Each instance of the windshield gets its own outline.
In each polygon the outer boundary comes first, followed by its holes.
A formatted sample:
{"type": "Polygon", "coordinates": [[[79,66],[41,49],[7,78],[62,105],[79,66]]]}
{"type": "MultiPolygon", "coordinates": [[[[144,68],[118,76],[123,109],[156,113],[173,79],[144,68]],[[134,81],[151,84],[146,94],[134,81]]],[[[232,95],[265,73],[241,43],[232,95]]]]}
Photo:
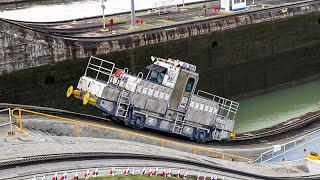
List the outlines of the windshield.
{"type": "Polygon", "coordinates": [[[149,80],[156,83],[161,84],[162,84],[165,74],[164,72],[151,71],[148,79],[149,80]]]}

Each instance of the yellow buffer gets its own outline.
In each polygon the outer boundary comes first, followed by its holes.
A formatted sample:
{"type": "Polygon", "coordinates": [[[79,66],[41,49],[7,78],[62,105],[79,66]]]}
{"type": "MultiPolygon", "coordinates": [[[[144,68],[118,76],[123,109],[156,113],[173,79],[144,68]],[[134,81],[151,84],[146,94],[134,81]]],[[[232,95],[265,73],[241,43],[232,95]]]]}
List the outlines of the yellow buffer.
{"type": "Polygon", "coordinates": [[[78,90],[74,90],[73,86],[70,86],[67,91],[66,96],[69,97],[73,94],[73,95],[78,96],[80,96],[80,91],[78,90]]]}
{"type": "Polygon", "coordinates": [[[86,93],[83,97],[83,105],[86,105],[88,102],[94,104],[97,102],[97,99],[92,97],[90,97],[90,93],[86,93]]]}
{"type": "Polygon", "coordinates": [[[311,153],[307,154],[306,158],[310,160],[320,160],[320,154],[319,154],[315,152],[309,152],[311,153]]]}
{"type": "Polygon", "coordinates": [[[231,131],[233,132],[230,132],[230,139],[233,140],[235,139],[235,132],[231,131]]]}

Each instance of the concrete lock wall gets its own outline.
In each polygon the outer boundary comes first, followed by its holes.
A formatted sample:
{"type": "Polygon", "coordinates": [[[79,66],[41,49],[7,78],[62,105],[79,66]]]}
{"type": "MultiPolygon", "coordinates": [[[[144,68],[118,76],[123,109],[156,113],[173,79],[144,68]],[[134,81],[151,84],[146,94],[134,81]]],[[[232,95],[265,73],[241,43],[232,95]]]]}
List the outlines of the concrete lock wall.
{"type": "MultiPolygon", "coordinates": [[[[80,101],[73,98],[69,99],[65,98],[65,92],[69,85],[76,85],[79,78],[83,73],[86,65],[88,56],[98,54],[102,57],[115,62],[120,67],[129,67],[131,72],[137,73],[150,63],[150,55],[177,58],[189,62],[198,66],[200,74],[200,81],[199,88],[211,92],[224,96],[237,96],[252,92],[262,93],[272,87],[299,79],[309,77],[318,78],[317,74],[320,69],[320,35],[319,12],[304,14],[306,7],[296,7],[284,15],[280,12],[268,13],[254,13],[243,15],[228,16],[217,20],[211,20],[183,25],[173,28],[145,32],[138,35],[99,42],[87,42],[67,40],[61,37],[55,37],[22,28],[5,22],[1,22],[0,45],[0,70],[6,75],[0,76],[0,82],[4,84],[0,86],[0,102],[7,102],[47,106],[83,112],[88,111],[97,111],[89,106],[83,107],[80,101]],[[270,22],[261,22],[261,21],[274,19],[270,22]],[[291,17],[293,13],[302,14],[291,17]],[[110,52],[106,55],[102,55],[106,52],[110,52]]],[[[308,8],[308,11],[319,10],[319,4],[308,8]]]]}

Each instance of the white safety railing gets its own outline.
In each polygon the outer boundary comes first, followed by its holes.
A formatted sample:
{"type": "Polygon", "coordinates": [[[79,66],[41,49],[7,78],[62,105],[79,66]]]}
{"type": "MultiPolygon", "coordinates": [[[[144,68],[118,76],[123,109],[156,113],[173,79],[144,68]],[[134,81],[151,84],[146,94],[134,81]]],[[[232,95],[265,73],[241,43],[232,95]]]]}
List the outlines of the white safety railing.
{"type": "Polygon", "coordinates": [[[320,131],[320,129],[317,130],[312,132],[311,132],[305,135],[287,143],[280,145],[275,145],[274,148],[261,154],[254,162],[257,163],[264,163],[279,157],[283,157],[284,160],[285,158],[285,154],[296,149],[304,146],[304,150],[306,150],[308,144],[316,140],[320,139],[320,137],[318,134],[320,131]]]}
{"type": "Polygon", "coordinates": [[[90,76],[90,77],[95,78],[96,81],[98,79],[106,81],[108,84],[110,81],[110,79],[112,75],[115,68],[115,63],[102,59],[92,56],[91,56],[86,68],[84,76],[90,76]],[[104,75],[107,77],[103,78],[99,77],[99,76],[104,75]]]}
{"type": "Polygon", "coordinates": [[[10,127],[10,132],[8,133],[13,134],[12,122],[11,109],[9,108],[5,109],[0,110],[0,113],[4,113],[4,112],[8,111],[8,112],[9,121],[7,122],[3,122],[5,123],[0,124],[0,128],[1,127],[9,125],[10,127]]]}
{"type": "Polygon", "coordinates": [[[232,120],[234,120],[239,106],[239,103],[222,97],[216,95],[200,90],[198,90],[197,95],[200,96],[210,99],[218,103],[219,107],[219,109],[217,113],[219,117],[224,119],[225,118],[232,120]]]}
{"type": "Polygon", "coordinates": [[[153,6],[153,11],[154,13],[158,13],[160,15],[161,13],[176,12],[178,11],[177,3],[173,0],[158,0],[160,1],[156,1],[153,6]]]}

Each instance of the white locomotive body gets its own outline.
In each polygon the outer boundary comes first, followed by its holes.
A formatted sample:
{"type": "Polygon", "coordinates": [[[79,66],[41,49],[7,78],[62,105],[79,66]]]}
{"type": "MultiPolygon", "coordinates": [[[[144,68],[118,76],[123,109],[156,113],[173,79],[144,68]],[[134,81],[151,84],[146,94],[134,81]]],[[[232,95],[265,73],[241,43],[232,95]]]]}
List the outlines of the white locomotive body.
{"type": "Polygon", "coordinates": [[[141,72],[136,76],[129,74],[127,67],[123,70],[116,68],[114,63],[99,58],[91,57],[88,64],[84,75],[80,79],[76,90],[70,85],[67,94],[68,97],[72,95],[83,100],[84,106],[88,103],[93,105],[101,110],[105,113],[125,122],[126,125],[140,129],[147,128],[174,133],[187,137],[198,142],[202,142],[214,140],[227,140],[234,137],[233,130],[235,124],[234,120],[239,104],[236,102],[199,90],[194,94],[198,80],[198,74],[195,66],[178,60],[158,58],[151,56],[153,63],[146,67],[150,71],[145,79],[141,72]]]}

